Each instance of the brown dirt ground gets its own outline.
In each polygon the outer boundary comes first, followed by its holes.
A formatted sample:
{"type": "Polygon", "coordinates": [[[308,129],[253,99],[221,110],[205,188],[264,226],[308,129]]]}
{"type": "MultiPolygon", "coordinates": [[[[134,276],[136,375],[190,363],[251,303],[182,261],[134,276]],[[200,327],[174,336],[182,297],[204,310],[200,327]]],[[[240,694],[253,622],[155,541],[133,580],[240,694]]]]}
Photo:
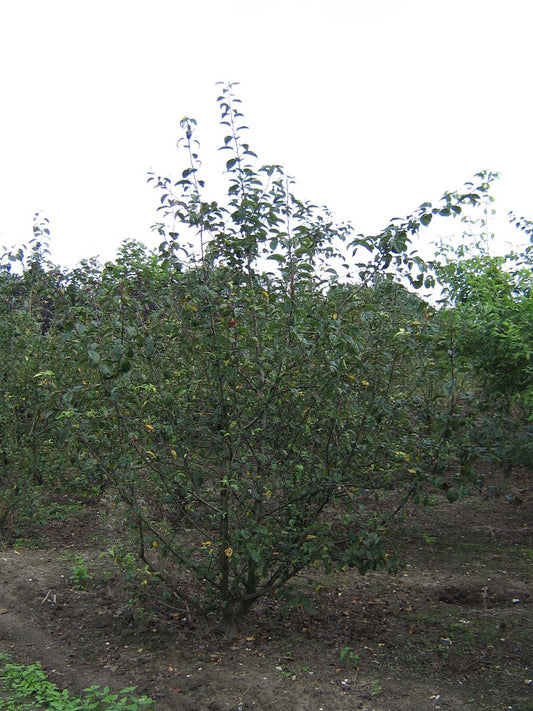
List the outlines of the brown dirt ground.
{"type": "Polygon", "coordinates": [[[374,572],[364,577],[351,572],[320,578],[323,586],[313,599],[311,613],[298,606],[285,615],[277,601],[267,600],[258,606],[236,636],[227,639],[213,625],[182,610],[166,615],[129,604],[131,593],[108,558],[100,556],[113,542],[108,522],[95,507],[87,509],[66,521],[52,521],[41,530],[36,541],[28,540],[0,547],[0,651],[7,652],[15,663],[41,662],[52,680],[76,693],[91,684],[109,685],[114,691],[132,685],[155,699],[157,711],[245,711],[353,711],[499,710],[525,711],[533,709],[533,491],[531,477],[522,471],[507,478],[488,472],[488,490],[452,505],[441,499],[429,509],[410,512],[396,541],[408,565],[394,576],[374,572]],[[84,591],[73,587],[72,572],[75,554],[80,554],[93,576],[84,591]]]}

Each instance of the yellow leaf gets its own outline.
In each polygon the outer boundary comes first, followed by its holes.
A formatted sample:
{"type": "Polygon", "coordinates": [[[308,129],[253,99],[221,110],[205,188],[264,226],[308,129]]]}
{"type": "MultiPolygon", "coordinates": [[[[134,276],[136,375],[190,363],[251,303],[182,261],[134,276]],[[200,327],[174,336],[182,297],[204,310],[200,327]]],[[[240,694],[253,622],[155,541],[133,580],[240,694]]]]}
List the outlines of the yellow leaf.
{"type": "Polygon", "coordinates": [[[145,423],[145,427],[149,430],[154,430],[154,429],[153,425],[149,424],[150,423],[145,423]]]}
{"type": "Polygon", "coordinates": [[[158,457],[157,456],[154,452],[150,450],[146,450],[147,454],[151,455],[154,458],[158,457]]]}
{"type": "Polygon", "coordinates": [[[402,459],[406,462],[409,462],[410,460],[410,455],[402,451],[397,450],[395,453],[396,456],[402,459]]]}
{"type": "Polygon", "coordinates": [[[233,554],[233,550],[231,547],[227,547],[224,552],[227,558],[231,558],[233,554]]]}
{"type": "Polygon", "coordinates": [[[333,320],[337,321],[336,320],[338,319],[338,315],[337,313],[333,313],[332,316],[333,320]]]}

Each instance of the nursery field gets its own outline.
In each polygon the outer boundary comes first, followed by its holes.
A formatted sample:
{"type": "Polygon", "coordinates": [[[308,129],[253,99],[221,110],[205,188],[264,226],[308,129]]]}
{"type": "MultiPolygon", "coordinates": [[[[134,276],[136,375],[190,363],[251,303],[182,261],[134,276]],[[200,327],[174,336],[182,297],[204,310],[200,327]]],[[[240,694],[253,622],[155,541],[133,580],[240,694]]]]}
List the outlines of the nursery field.
{"type": "Polygon", "coordinates": [[[303,571],[302,576],[317,576],[314,592],[306,593],[308,604],[285,609],[279,601],[267,598],[257,605],[232,636],[224,635],[215,621],[175,605],[163,606],[152,581],[131,583],[116,566],[117,554],[128,534],[106,500],[86,508],[75,508],[61,501],[47,522],[27,531],[16,541],[5,541],[0,551],[0,651],[19,664],[41,663],[51,681],[75,694],[96,683],[116,691],[131,686],[154,699],[156,710],[208,711],[255,709],[275,711],[395,711],[440,709],[474,711],[533,710],[533,496],[530,474],[522,470],[504,478],[499,472],[487,470],[485,490],[453,504],[435,497],[428,508],[409,511],[395,538],[406,565],[393,575],[373,571],[365,576],[353,572],[325,574],[303,571]]]}

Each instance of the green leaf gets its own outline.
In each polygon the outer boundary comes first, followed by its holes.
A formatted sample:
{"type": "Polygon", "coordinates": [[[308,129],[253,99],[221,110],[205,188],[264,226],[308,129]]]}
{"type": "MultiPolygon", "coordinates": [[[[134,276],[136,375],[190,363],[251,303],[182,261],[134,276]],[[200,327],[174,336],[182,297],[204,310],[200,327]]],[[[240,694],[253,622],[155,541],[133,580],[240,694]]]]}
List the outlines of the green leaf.
{"type": "Polygon", "coordinates": [[[266,258],[277,262],[281,264],[286,262],[286,258],[284,255],[278,254],[272,254],[270,255],[266,258]]]}

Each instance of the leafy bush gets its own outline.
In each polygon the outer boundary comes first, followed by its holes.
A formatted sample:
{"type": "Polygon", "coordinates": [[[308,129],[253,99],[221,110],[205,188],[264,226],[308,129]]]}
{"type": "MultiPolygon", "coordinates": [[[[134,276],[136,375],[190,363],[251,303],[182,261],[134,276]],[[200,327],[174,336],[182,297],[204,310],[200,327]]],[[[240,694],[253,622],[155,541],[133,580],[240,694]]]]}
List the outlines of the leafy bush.
{"type": "MultiPolygon", "coordinates": [[[[461,428],[462,399],[445,322],[422,300],[406,289],[433,283],[425,265],[410,246],[413,237],[436,218],[460,215],[464,205],[477,205],[488,188],[485,183],[461,193],[446,193],[439,207],[426,202],[404,220],[394,220],[377,236],[354,235],[350,225],[336,224],[329,212],[296,198],[291,181],[279,166],[261,166],[246,140],[240,104],[231,85],[223,87],[219,99],[226,152],[227,200],[222,204],[206,198],[193,119],[184,118],[182,146],[190,162],[177,182],[153,174],[150,179],[161,193],[162,221],[155,226],[164,241],[153,254],[137,243],[124,243],[115,262],[102,266],[89,261],[62,277],[61,295],[48,328],[46,359],[31,363],[24,378],[13,380],[13,393],[29,382],[41,383],[40,397],[46,403],[52,452],[71,452],[75,467],[64,480],[97,494],[108,488],[127,507],[145,569],[180,570],[172,591],[203,610],[219,609],[228,629],[263,595],[283,594],[296,574],[308,566],[365,571],[395,566],[393,542],[387,539],[388,525],[409,500],[423,502],[435,488],[445,488],[453,501],[466,469],[447,482],[446,464],[457,455],[453,434],[461,428]]],[[[31,404],[41,414],[42,402],[36,395],[31,404]]],[[[40,322],[36,316],[30,323],[34,334],[40,322]]]]}
{"type": "Polygon", "coordinates": [[[533,454],[533,443],[529,434],[533,408],[533,294],[532,248],[527,248],[520,254],[513,253],[503,256],[490,256],[482,244],[469,249],[462,245],[455,253],[445,252],[445,261],[438,266],[439,279],[445,288],[448,313],[455,323],[455,346],[458,356],[470,369],[478,388],[474,415],[479,439],[494,458],[508,464],[517,463],[528,464],[533,454]]]}
{"type": "Polygon", "coordinates": [[[63,324],[65,357],[83,371],[83,379],[64,393],[61,418],[70,424],[72,440],[81,443],[102,477],[128,506],[139,537],[140,556],[158,566],[165,555],[191,574],[196,593],[183,588],[182,595],[202,608],[220,607],[229,627],[262,596],[281,591],[306,566],[355,567],[361,572],[395,565],[391,543],[385,540],[388,522],[410,498],[425,499],[428,487],[440,485],[457,396],[434,383],[435,330],[429,306],[397,283],[402,276],[418,287],[424,283],[424,263],[409,250],[410,238],[435,216],[460,214],[462,204],[479,201],[479,193],[446,194],[442,208],[424,202],[415,216],[392,223],[377,237],[353,236],[349,225],[336,225],[328,212],[296,199],[280,166],[256,167],[255,155],[244,140],[238,100],[229,85],[218,97],[226,136],[228,195],[225,206],[205,199],[193,119],[183,119],[183,145],[191,163],[176,183],[154,175],[150,178],[160,190],[164,221],[156,226],[165,239],[155,256],[136,243],[125,244],[116,263],[106,265],[87,291],[87,279],[76,274],[64,291],[71,304],[70,316],[63,324]]]}

